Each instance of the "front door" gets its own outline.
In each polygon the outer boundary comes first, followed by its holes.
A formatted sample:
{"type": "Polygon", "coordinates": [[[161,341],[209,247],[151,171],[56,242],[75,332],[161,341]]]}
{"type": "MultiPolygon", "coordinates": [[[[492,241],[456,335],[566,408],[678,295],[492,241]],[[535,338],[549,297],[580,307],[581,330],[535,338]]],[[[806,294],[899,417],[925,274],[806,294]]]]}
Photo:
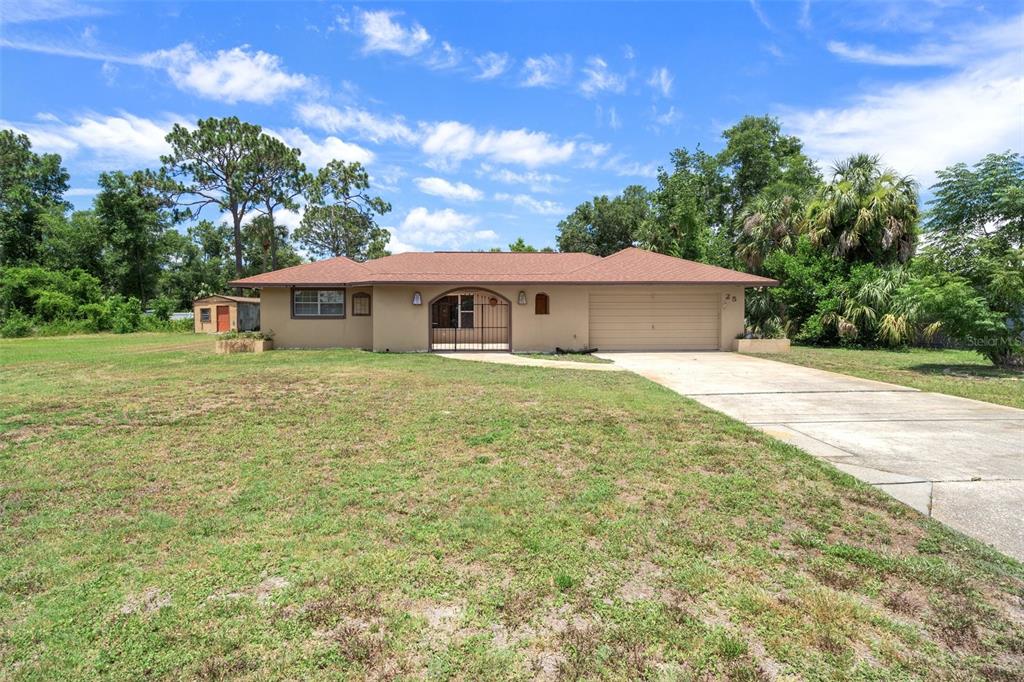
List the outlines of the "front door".
{"type": "Polygon", "coordinates": [[[217,306],[217,332],[226,332],[230,330],[230,313],[229,306],[217,306]]]}
{"type": "Polygon", "coordinates": [[[509,350],[510,306],[505,299],[487,291],[477,290],[467,290],[441,296],[431,303],[431,350],[509,350]]]}

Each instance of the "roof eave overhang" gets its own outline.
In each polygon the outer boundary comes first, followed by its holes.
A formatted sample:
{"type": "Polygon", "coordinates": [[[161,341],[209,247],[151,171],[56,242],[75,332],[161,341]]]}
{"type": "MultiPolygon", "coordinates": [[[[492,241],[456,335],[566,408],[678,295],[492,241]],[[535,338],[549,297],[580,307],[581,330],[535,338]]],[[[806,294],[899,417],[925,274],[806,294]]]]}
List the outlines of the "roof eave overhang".
{"type": "Polygon", "coordinates": [[[481,285],[495,286],[506,285],[526,286],[549,285],[597,286],[631,285],[666,286],[680,285],[701,286],[742,286],[746,288],[759,287],[774,287],[780,284],[775,280],[766,280],[762,282],[755,282],[724,280],[706,281],[675,281],[641,280],[619,281],[595,281],[579,280],[575,281],[555,280],[476,280],[454,279],[437,279],[433,280],[373,280],[354,282],[320,282],[256,283],[228,282],[228,286],[235,287],[260,289],[264,288],[319,287],[399,286],[452,285],[476,286],[481,285]]]}

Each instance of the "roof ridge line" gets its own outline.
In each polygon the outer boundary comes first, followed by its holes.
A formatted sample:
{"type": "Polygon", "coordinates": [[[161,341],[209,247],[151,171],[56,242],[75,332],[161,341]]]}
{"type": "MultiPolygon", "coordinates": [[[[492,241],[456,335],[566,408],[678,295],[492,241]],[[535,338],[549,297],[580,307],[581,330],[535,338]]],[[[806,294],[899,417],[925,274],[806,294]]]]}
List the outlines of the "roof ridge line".
{"type": "MultiPolygon", "coordinates": [[[[570,274],[578,272],[585,269],[599,265],[605,262],[609,259],[621,254],[627,250],[635,247],[629,246],[631,247],[626,247],[606,256],[596,256],[596,254],[587,254],[590,255],[595,255],[598,259],[597,261],[593,261],[586,263],[578,268],[569,271],[565,274],[570,274]]],[[[587,252],[579,252],[583,254],[587,252]]]]}

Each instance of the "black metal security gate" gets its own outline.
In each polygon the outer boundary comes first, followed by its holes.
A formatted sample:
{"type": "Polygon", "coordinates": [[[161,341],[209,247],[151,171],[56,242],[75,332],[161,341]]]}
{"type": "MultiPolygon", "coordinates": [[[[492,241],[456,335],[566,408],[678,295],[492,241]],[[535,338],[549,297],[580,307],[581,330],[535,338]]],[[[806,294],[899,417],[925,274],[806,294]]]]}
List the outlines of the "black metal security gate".
{"type": "Polygon", "coordinates": [[[467,290],[444,294],[431,304],[431,329],[430,350],[435,351],[507,351],[510,347],[510,307],[507,301],[491,292],[476,290],[467,290]]]}

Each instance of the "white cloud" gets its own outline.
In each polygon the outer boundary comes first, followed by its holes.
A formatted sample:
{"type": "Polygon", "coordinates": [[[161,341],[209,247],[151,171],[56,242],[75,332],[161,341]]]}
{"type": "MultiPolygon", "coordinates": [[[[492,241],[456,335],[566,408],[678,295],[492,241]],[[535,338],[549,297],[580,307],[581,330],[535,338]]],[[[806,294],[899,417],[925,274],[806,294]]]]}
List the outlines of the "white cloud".
{"type": "Polygon", "coordinates": [[[956,63],[962,58],[944,46],[934,45],[921,45],[908,52],[900,53],[886,52],[870,45],[853,46],[840,41],[832,41],[827,44],[828,51],[846,60],[857,62],[889,66],[922,66],[951,65],[956,63]]]}
{"type": "Polygon", "coordinates": [[[95,50],[90,47],[70,46],[54,42],[38,43],[0,38],[0,47],[73,58],[104,61],[103,76],[110,82],[116,72],[112,64],[124,64],[165,70],[177,88],[203,97],[232,104],[239,102],[271,103],[292,91],[300,89],[313,89],[315,80],[302,74],[289,73],[283,67],[280,57],[261,51],[253,51],[246,45],[219,51],[213,56],[203,55],[187,42],[173,48],[136,55],[115,54],[95,50]]]}
{"type": "Polygon", "coordinates": [[[579,86],[580,91],[587,97],[593,97],[603,92],[622,93],[626,86],[626,77],[609,71],[607,63],[598,55],[587,59],[587,66],[582,70],[586,77],[579,86]]]}
{"type": "Polygon", "coordinates": [[[266,133],[280,139],[290,146],[299,148],[302,152],[301,158],[308,168],[317,169],[322,167],[332,160],[342,160],[349,163],[358,162],[365,165],[373,162],[375,156],[373,152],[353,143],[346,142],[335,136],[327,136],[321,141],[316,141],[298,127],[278,130],[263,129],[266,133]]]}
{"type": "Polygon", "coordinates": [[[425,62],[428,67],[439,70],[453,68],[462,62],[462,50],[456,48],[446,41],[442,41],[441,49],[432,51],[426,58],[425,62]]]}
{"type": "Polygon", "coordinates": [[[253,51],[245,45],[227,50],[220,50],[212,57],[201,54],[190,43],[183,43],[172,49],[153,52],[144,56],[143,61],[149,65],[164,68],[177,87],[183,90],[193,92],[203,97],[233,104],[239,101],[270,104],[292,90],[309,88],[313,81],[305,75],[285,72],[279,56],[260,51],[253,51]]]}
{"type": "Polygon", "coordinates": [[[127,170],[131,167],[157,164],[161,155],[169,151],[165,137],[175,123],[187,124],[182,116],[167,114],[159,119],[152,119],[121,112],[113,116],[90,114],[78,116],[68,123],[51,114],[38,114],[37,122],[24,124],[0,121],[0,127],[8,127],[28,134],[36,151],[58,153],[68,158],[89,154],[86,164],[91,168],[106,169],[120,166],[127,170]]]}
{"type": "Polygon", "coordinates": [[[352,107],[341,109],[328,105],[316,103],[305,103],[297,106],[295,110],[296,117],[306,125],[315,127],[326,132],[338,133],[352,131],[359,137],[374,142],[391,141],[413,143],[418,139],[416,133],[406,125],[402,117],[381,118],[367,111],[352,107]]]}
{"type": "Polygon", "coordinates": [[[36,42],[24,40],[14,40],[4,37],[0,37],[0,47],[24,51],[67,57],[93,60],[105,62],[147,66],[147,60],[145,56],[125,55],[101,52],[91,48],[85,48],[52,40],[44,42],[36,42]]]}
{"type": "Polygon", "coordinates": [[[463,160],[478,156],[500,163],[514,163],[532,167],[567,161],[574,153],[575,142],[556,142],[547,133],[530,131],[523,129],[480,132],[470,125],[455,120],[421,126],[424,135],[421,147],[422,151],[432,157],[431,161],[437,168],[455,168],[463,160]]]}
{"type": "Polygon", "coordinates": [[[393,192],[397,192],[399,188],[398,183],[406,174],[405,170],[401,167],[396,165],[387,165],[383,166],[375,166],[375,172],[370,175],[371,184],[378,189],[393,192]]]}
{"type": "Polygon", "coordinates": [[[674,105],[666,111],[662,113],[658,112],[657,107],[652,107],[652,119],[655,126],[667,126],[677,122],[681,118],[681,114],[676,109],[674,105]]]}
{"type": "Polygon", "coordinates": [[[585,141],[579,143],[578,147],[582,157],[579,161],[578,165],[583,168],[598,168],[603,157],[611,150],[610,144],[585,141]]]}
{"type": "Polygon", "coordinates": [[[527,58],[524,62],[520,83],[523,87],[550,87],[564,83],[569,79],[572,71],[572,58],[568,55],[554,56],[546,54],[537,57],[527,58]]]}
{"type": "Polygon", "coordinates": [[[1019,55],[1024,48],[1024,34],[1020,31],[1024,22],[1024,15],[1019,15],[1008,20],[984,26],[952,26],[947,37],[939,42],[933,37],[931,41],[911,46],[900,52],[886,51],[872,45],[852,45],[839,41],[830,41],[827,46],[829,51],[845,60],[876,65],[905,67],[924,66],[947,66],[966,65],[1014,51],[1019,55]]]}
{"type": "Polygon", "coordinates": [[[858,152],[878,153],[899,172],[912,174],[926,187],[934,182],[935,171],[957,162],[974,162],[989,152],[1024,147],[1020,115],[1024,108],[1024,73],[1020,68],[1019,52],[1011,51],[1006,56],[975,65],[949,76],[876,88],[855,97],[845,106],[814,109],[784,109],[779,113],[788,130],[802,139],[809,154],[826,167],[836,160],[858,152]]]}
{"type": "Polygon", "coordinates": [[[387,227],[385,228],[390,234],[387,250],[394,254],[417,251],[416,247],[413,246],[402,241],[398,238],[396,228],[387,227]]]}
{"type": "Polygon", "coordinates": [[[507,184],[518,184],[527,185],[532,192],[538,192],[549,193],[555,191],[554,185],[567,182],[568,178],[555,174],[533,171],[517,172],[504,168],[495,168],[487,164],[482,164],[477,172],[477,176],[486,177],[494,181],[507,184]]]}
{"type": "Polygon", "coordinates": [[[363,51],[367,53],[378,52],[393,52],[406,56],[416,55],[431,43],[431,36],[423,26],[417,23],[406,26],[394,21],[394,17],[399,16],[397,12],[382,10],[361,12],[358,16],[358,30],[364,39],[363,51]]]}
{"type": "Polygon", "coordinates": [[[775,30],[762,8],[758,0],[749,0],[751,7],[760,23],[768,30],[775,30]]]}
{"type": "Polygon", "coordinates": [[[476,201],[482,198],[483,194],[480,190],[464,182],[453,183],[440,177],[415,178],[414,182],[421,192],[451,200],[476,201]]]}
{"type": "Polygon", "coordinates": [[[88,4],[71,0],[18,0],[9,2],[0,3],[0,23],[11,24],[38,21],[54,21],[62,19],[89,17],[103,15],[107,13],[105,9],[88,4]]]}
{"type": "Polygon", "coordinates": [[[524,194],[518,194],[498,193],[494,195],[495,200],[502,201],[509,201],[516,205],[526,209],[534,213],[542,215],[564,215],[568,212],[564,207],[556,202],[548,200],[538,200],[531,196],[524,194]]]}
{"type": "Polygon", "coordinates": [[[655,69],[647,83],[664,97],[670,97],[674,81],[674,77],[667,67],[663,67],[655,69]]]}
{"type": "Polygon", "coordinates": [[[813,26],[811,16],[811,0],[802,0],[800,14],[798,24],[800,28],[806,31],[810,30],[813,26]]]}
{"type": "Polygon", "coordinates": [[[474,58],[474,61],[480,70],[476,77],[478,80],[489,80],[497,77],[503,74],[510,66],[512,61],[509,55],[505,53],[488,52],[474,58]]]}
{"type": "Polygon", "coordinates": [[[448,208],[432,212],[424,207],[415,207],[407,214],[399,227],[389,229],[395,242],[406,246],[413,245],[435,248],[459,248],[467,244],[478,244],[486,242],[492,242],[497,239],[497,234],[490,230],[477,230],[479,218],[458,212],[448,208]]]}
{"type": "Polygon", "coordinates": [[[646,164],[635,161],[630,161],[621,155],[617,155],[604,162],[601,166],[602,169],[610,171],[621,177],[634,177],[653,178],[657,176],[658,167],[656,163],[652,162],[646,164]]]}
{"type": "Polygon", "coordinates": [[[621,128],[622,124],[616,109],[614,106],[609,109],[609,127],[614,130],[617,130],[621,128]]]}

